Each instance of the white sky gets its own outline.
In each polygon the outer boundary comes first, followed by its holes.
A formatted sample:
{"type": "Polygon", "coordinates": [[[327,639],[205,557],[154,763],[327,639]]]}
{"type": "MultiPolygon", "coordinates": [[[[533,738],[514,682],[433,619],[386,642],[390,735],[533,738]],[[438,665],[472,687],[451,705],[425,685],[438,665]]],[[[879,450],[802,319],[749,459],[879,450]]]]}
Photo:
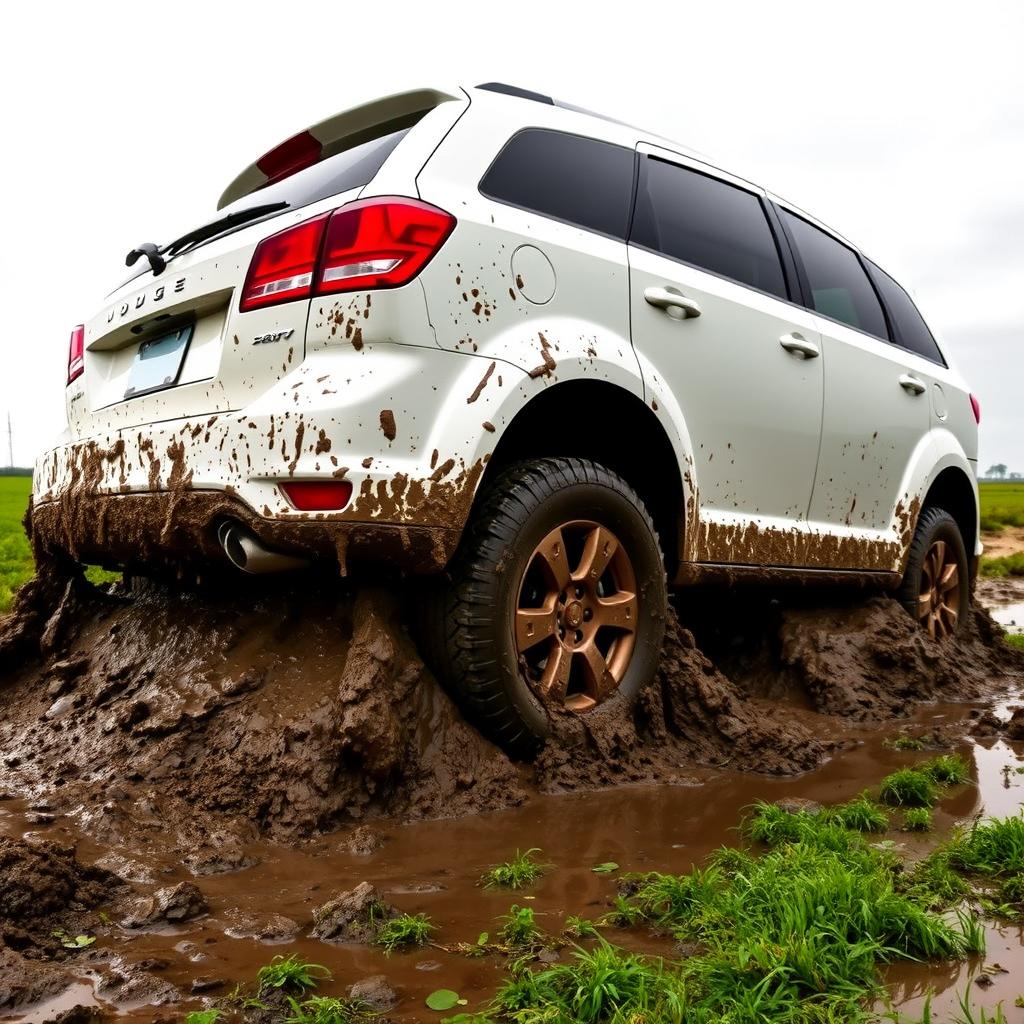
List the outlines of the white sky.
{"type": "Polygon", "coordinates": [[[16,462],[27,464],[64,426],[63,395],[68,333],[102,305],[103,296],[124,278],[123,255],[139,241],[166,241],[203,222],[223,188],[243,166],[296,130],[365,99],[421,84],[499,80],[544,92],[675,138],[797,203],[855,241],[913,292],[944,347],[968,378],[983,404],[982,469],[997,461],[1024,472],[1024,3],[975,1],[969,5],[866,0],[754,3],[564,3],[515,0],[511,3],[291,2],[131,2],[7,5],[0,47],[0,353],[0,417],[14,417],[16,462]]]}

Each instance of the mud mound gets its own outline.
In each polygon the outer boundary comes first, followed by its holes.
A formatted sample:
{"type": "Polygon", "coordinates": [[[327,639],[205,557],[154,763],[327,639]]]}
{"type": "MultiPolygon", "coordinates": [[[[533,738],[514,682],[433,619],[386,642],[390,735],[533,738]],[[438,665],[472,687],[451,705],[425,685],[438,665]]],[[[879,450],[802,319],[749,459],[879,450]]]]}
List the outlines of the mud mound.
{"type": "Polygon", "coordinates": [[[925,700],[970,698],[998,688],[1000,676],[1020,671],[1024,658],[1003,644],[985,612],[975,613],[962,639],[940,646],[922,636],[892,600],[859,598],[822,607],[811,598],[782,602],[763,597],[706,596],[701,612],[685,611],[692,633],[672,615],[658,677],[628,714],[557,715],[552,739],[532,766],[516,766],[466,722],[417,656],[394,593],[374,587],[340,592],[335,583],[304,580],[301,591],[255,580],[245,593],[211,590],[180,592],[144,582],[108,595],[70,578],[25,588],[16,618],[0,634],[0,666],[17,664],[0,688],[0,790],[48,799],[57,813],[75,811],[81,827],[107,845],[149,841],[173,848],[194,874],[233,870],[253,863],[246,844],[258,836],[297,838],[368,818],[453,816],[520,803],[530,792],[682,779],[698,764],[782,774],[810,770],[838,748],[845,725],[901,715],[925,700]]]}
{"type": "Polygon", "coordinates": [[[212,818],[228,821],[233,837],[306,834],[371,813],[415,817],[457,814],[523,799],[516,768],[464,721],[421,663],[398,620],[396,598],[382,591],[365,590],[353,596],[254,589],[248,596],[170,592],[150,584],[136,584],[129,595],[84,594],[80,584],[72,584],[78,620],[72,643],[41,645],[42,661],[16,675],[1,692],[6,710],[0,723],[0,784],[16,792],[48,793],[57,812],[84,801],[84,823],[91,833],[113,842],[129,827],[170,833],[192,864],[231,862],[230,836],[210,834],[212,818]]]}

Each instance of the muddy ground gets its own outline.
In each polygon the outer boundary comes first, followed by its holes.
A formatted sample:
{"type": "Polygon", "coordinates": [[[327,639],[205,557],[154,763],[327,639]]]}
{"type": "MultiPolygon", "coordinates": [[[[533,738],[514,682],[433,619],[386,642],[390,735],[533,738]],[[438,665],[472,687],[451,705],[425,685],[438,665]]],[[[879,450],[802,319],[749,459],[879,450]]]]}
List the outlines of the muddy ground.
{"type": "MultiPolygon", "coordinates": [[[[480,999],[500,978],[500,964],[454,957],[436,949],[384,959],[378,950],[314,937],[313,909],[365,880],[400,909],[434,916],[447,942],[475,939],[511,901],[473,887],[484,867],[537,845],[561,868],[537,892],[538,912],[595,914],[614,892],[589,869],[611,859],[625,867],[682,870],[730,836],[742,806],[759,796],[836,790],[835,799],[877,781],[896,757],[880,745],[908,716],[941,726],[942,743],[955,743],[973,731],[1000,745],[1002,726],[983,711],[1021,690],[1024,657],[1006,646],[988,614],[979,610],[956,643],[932,643],[888,598],[830,593],[705,593],[680,603],[670,625],[661,671],[628,717],[566,716],[555,722],[555,736],[533,765],[515,764],[467,724],[419,657],[405,626],[409,610],[384,588],[253,582],[244,596],[214,587],[185,591],[138,581],[103,593],[79,579],[50,579],[27,586],[14,615],[0,626],[0,1013],[41,1021],[78,1005],[145,1020],[176,1019],[243,980],[282,949],[294,949],[334,970],[333,992],[382,972],[397,994],[392,1020],[420,1020],[424,994],[443,985],[480,999]]],[[[1014,595],[1004,589],[985,598],[1011,607],[1014,595]]]]}

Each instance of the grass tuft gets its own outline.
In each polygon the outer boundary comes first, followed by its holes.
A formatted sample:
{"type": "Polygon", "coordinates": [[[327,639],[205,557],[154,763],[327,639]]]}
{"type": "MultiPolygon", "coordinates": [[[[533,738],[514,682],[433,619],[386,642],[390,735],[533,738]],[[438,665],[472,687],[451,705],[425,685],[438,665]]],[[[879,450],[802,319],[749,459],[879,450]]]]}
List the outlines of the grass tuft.
{"type": "Polygon", "coordinates": [[[300,1002],[289,996],[289,1002],[292,1012],[285,1020],[285,1024],[367,1024],[380,1017],[365,1000],[320,996],[314,996],[300,1002]]]}
{"type": "Polygon", "coordinates": [[[905,812],[903,818],[903,827],[905,831],[920,832],[927,832],[932,830],[933,826],[932,812],[927,808],[908,808],[905,812]]]}
{"type": "Polygon", "coordinates": [[[332,976],[328,968],[322,965],[308,962],[295,953],[288,956],[278,955],[273,958],[270,964],[261,967],[257,973],[257,988],[260,993],[272,990],[303,993],[318,986],[320,980],[330,980],[332,976]]]}
{"type": "Polygon", "coordinates": [[[432,932],[436,930],[430,918],[424,914],[411,915],[402,914],[384,922],[375,941],[389,954],[398,949],[421,946],[427,943],[432,932]]]}
{"type": "Polygon", "coordinates": [[[879,797],[882,802],[890,806],[926,808],[933,806],[937,801],[939,794],[939,788],[934,779],[926,772],[918,768],[904,768],[886,777],[880,785],[879,797]]]}
{"type": "Polygon", "coordinates": [[[504,888],[518,890],[533,882],[544,874],[548,866],[534,860],[533,855],[542,852],[535,847],[523,852],[517,851],[515,857],[509,862],[494,866],[483,875],[481,880],[484,888],[504,888]]]}
{"type": "Polygon", "coordinates": [[[867,794],[862,794],[853,800],[831,808],[824,812],[825,820],[837,824],[854,831],[868,833],[880,833],[888,830],[890,822],[887,813],[870,799],[867,794]]]}
{"type": "Polygon", "coordinates": [[[535,914],[532,908],[522,907],[512,904],[508,914],[500,918],[502,922],[501,936],[506,946],[510,949],[522,949],[529,948],[539,943],[543,934],[535,919],[535,914]]]}
{"type": "Polygon", "coordinates": [[[948,845],[949,862],[952,867],[971,874],[989,877],[1016,875],[1024,872],[1024,817],[1019,816],[1014,817],[984,821],[956,834],[948,845]]]}

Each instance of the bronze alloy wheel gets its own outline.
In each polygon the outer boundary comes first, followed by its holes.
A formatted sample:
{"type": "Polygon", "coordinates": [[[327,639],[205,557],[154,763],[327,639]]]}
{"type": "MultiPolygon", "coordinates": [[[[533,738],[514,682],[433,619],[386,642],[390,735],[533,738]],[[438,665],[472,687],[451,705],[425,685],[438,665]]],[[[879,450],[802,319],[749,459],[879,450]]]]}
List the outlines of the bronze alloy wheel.
{"type": "Polygon", "coordinates": [[[958,559],[953,546],[943,539],[936,539],[929,547],[922,564],[918,610],[918,618],[923,628],[934,638],[940,639],[950,636],[955,632],[960,611],[961,593],[958,559]]]}
{"type": "Polygon", "coordinates": [[[636,574],[628,552],[611,530],[591,520],[573,520],[551,530],[535,548],[520,584],[514,619],[515,646],[521,670],[536,695],[546,703],[560,705],[577,712],[594,708],[617,690],[627,670],[635,648],[638,613],[636,574]]]}

